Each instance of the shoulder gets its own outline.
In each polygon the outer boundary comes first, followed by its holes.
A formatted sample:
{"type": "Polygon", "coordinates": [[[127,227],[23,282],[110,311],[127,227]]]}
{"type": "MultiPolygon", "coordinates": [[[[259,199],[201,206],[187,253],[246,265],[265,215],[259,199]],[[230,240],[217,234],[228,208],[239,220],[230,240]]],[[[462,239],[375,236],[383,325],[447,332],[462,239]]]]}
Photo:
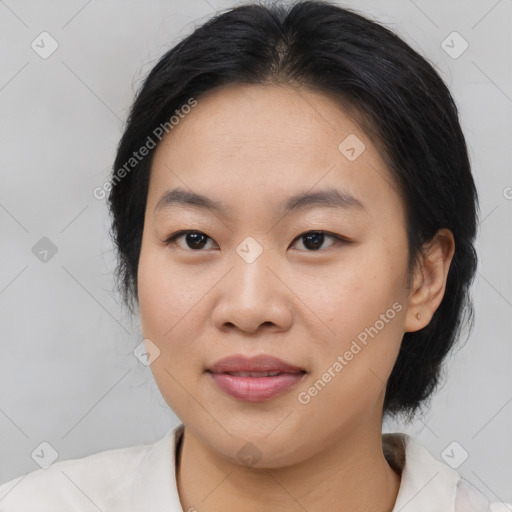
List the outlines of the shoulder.
{"type": "Polygon", "coordinates": [[[145,469],[153,472],[156,468],[155,462],[169,455],[175,429],[171,429],[164,438],[152,444],[133,446],[96,453],[82,458],[72,459],[56,462],[47,468],[31,472],[0,485],[0,511],[5,512],[67,512],[71,510],[89,511],[126,510],[131,509],[130,499],[139,484],[139,480],[145,469]]]}
{"type": "Polygon", "coordinates": [[[101,452],[78,459],[73,459],[57,462],[45,469],[39,469],[12,480],[0,486],[0,510],[7,512],[22,510],[27,512],[32,511],[53,510],[57,511],[56,507],[79,505],[85,507],[84,510],[89,510],[88,506],[93,510],[92,496],[111,494],[115,490],[119,496],[119,491],[132,480],[134,469],[147,454],[149,446],[138,446],[101,452]]]}
{"type": "Polygon", "coordinates": [[[501,511],[511,510],[511,505],[497,502],[492,502],[478,489],[468,481],[461,477],[458,481],[457,486],[457,490],[455,502],[454,512],[503,512],[501,511]]]}
{"type": "Polygon", "coordinates": [[[383,434],[383,447],[386,458],[392,467],[401,473],[401,483],[394,510],[405,512],[428,512],[432,510],[443,510],[447,512],[499,512],[498,503],[491,503],[487,497],[455,470],[440,460],[436,458],[411,436],[401,433],[383,434]]]}

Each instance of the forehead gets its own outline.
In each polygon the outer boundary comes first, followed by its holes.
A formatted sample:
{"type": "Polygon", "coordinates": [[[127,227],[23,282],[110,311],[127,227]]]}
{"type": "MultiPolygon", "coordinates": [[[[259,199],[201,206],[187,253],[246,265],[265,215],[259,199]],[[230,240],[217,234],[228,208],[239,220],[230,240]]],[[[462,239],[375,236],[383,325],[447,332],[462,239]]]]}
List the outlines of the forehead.
{"type": "Polygon", "coordinates": [[[267,206],[271,203],[281,203],[283,196],[290,196],[309,189],[338,188],[366,203],[374,203],[384,197],[387,201],[399,199],[392,177],[376,147],[340,103],[319,92],[282,86],[242,85],[236,84],[216,90],[197,100],[198,104],[173,127],[158,146],[152,162],[148,207],[154,209],[167,191],[177,187],[199,193],[208,192],[228,204],[232,201],[249,205],[267,206]]]}

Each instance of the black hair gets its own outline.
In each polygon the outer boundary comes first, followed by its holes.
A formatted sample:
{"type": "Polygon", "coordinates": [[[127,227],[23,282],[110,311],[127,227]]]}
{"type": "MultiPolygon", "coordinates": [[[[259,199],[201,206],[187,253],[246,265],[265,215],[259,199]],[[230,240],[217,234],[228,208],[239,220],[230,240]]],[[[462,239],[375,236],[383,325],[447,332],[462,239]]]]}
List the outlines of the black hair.
{"type": "Polygon", "coordinates": [[[392,416],[402,413],[412,418],[439,384],[443,360],[459,337],[465,320],[472,321],[473,311],[469,289],[478,265],[474,244],[477,229],[478,199],[471,171],[466,143],[460,126],[456,105],[446,85],[430,63],[390,30],[353,11],[325,1],[314,0],[281,4],[246,4],[216,15],[200,26],[163,55],[145,79],[132,106],[115,158],[108,201],[112,220],[111,234],[118,254],[116,281],[126,304],[132,313],[134,300],[138,303],[137,274],[153,149],[120,179],[119,171],[147,141],[157,126],[164,125],[181,106],[219,87],[231,84],[282,84],[319,90],[353,108],[365,129],[381,148],[406,208],[409,258],[409,272],[422,253],[422,249],[440,228],[448,228],[454,235],[455,251],[448,274],[444,297],[428,325],[419,331],[405,333],[397,359],[387,384],[383,413],[392,416]]]}

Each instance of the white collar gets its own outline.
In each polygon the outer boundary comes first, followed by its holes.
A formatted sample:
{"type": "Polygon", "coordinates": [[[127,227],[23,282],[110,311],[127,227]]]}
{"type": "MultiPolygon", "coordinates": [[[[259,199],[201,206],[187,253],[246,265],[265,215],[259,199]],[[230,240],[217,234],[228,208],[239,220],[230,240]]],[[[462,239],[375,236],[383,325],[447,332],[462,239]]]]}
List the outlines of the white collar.
{"type": "Polygon", "coordinates": [[[382,435],[384,453],[389,463],[401,472],[401,481],[398,495],[392,512],[431,512],[439,510],[446,512],[453,512],[454,510],[459,474],[448,466],[435,458],[411,436],[403,433],[390,433],[382,435]]]}
{"type": "MultiPolygon", "coordinates": [[[[439,510],[446,512],[453,512],[459,475],[456,471],[436,459],[410,436],[403,433],[387,433],[382,435],[384,453],[389,463],[401,472],[401,483],[393,512],[431,512],[439,510]]],[[[165,436],[150,447],[140,467],[140,472],[132,487],[130,500],[133,510],[142,511],[149,510],[148,503],[152,512],[182,512],[177,487],[175,460],[177,443],[183,433],[184,425],[180,424],[170,430],[165,436]]]]}

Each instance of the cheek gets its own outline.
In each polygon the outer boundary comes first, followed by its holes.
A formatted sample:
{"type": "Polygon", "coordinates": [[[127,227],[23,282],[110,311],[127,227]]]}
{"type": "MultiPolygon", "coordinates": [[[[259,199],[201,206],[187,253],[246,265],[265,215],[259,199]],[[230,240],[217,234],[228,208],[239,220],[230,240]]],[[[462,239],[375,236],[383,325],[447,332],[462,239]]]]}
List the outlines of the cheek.
{"type": "Polygon", "coordinates": [[[310,297],[315,297],[314,309],[330,330],[325,330],[327,336],[317,343],[324,364],[338,355],[351,350],[356,354],[347,353],[347,359],[356,359],[366,366],[371,365],[381,369],[384,374],[392,367],[398,351],[403,334],[406,298],[404,283],[406,272],[406,255],[401,252],[393,253],[386,250],[382,242],[377,241],[364,249],[354,251],[330,276],[329,280],[316,281],[317,293],[311,290],[310,297]]]}
{"type": "Polygon", "coordinates": [[[194,306],[205,292],[205,287],[200,280],[195,280],[181,268],[171,265],[171,260],[161,248],[143,247],[140,254],[138,273],[138,291],[140,316],[144,337],[153,337],[162,342],[173,336],[175,332],[179,331],[180,323],[189,322],[190,314],[193,310],[194,306]]]}
{"type": "Polygon", "coordinates": [[[153,342],[160,351],[160,356],[150,365],[154,377],[164,396],[168,397],[173,396],[172,400],[181,400],[182,389],[178,383],[190,383],[193,375],[201,373],[204,362],[202,341],[204,337],[204,331],[209,328],[210,316],[204,309],[208,307],[206,297],[220,278],[211,272],[200,277],[197,272],[174,264],[161,248],[148,247],[143,249],[139,260],[138,281],[140,319],[143,336],[153,342]]]}
{"type": "Polygon", "coordinates": [[[393,258],[375,257],[374,250],[364,254],[360,251],[357,257],[334,273],[315,304],[320,318],[325,318],[330,331],[325,330],[326,334],[320,337],[312,337],[311,343],[315,345],[316,360],[313,373],[307,387],[301,390],[301,404],[306,403],[315,409],[318,416],[332,419],[334,425],[348,426],[346,422],[357,422],[361,416],[374,409],[381,397],[397,356],[403,334],[403,326],[405,310],[402,285],[401,262],[392,265],[393,258]]]}
{"type": "Polygon", "coordinates": [[[166,283],[166,271],[150,249],[142,248],[138,269],[138,293],[141,324],[144,337],[157,340],[160,340],[165,332],[172,324],[171,316],[175,313],[175,308],[171,308],[172,299],[169,294],[166,283]]]}
{"type": "Polygon", "coordinates": [[[197,304],[204,292],[200,286],[193,286],[191,275],[169,265],[170,261],[161,249],[149,247],[141,250],[138,272],[138,285],[140,320],[143,336],[151,341],[158,347],[159,355],[150,366],[156,383],[169,406],[176,411],[182,411],[192,406],[187,389],[193,389],[189,378],[197,372],[190,370],[197,365],[198,373],[203,362],[200,349],[194,341],[200,339],[198,332],[201,328],[198,317],[197,304]]]}
{"type": "Polygon", "coordinates": [[[363,253],[354,254],[353,261],[344,260],[337,268],[331,269],[328,277],[324,279],[313,278],[310,283],[310,290],[306,289],[306,296],[312,300],[319,315],[331,326],[365,326],[371,321],[372,323],[396,301],[403,302],[403,275],[401,270],[390,262],[381,260],[377,262],[371,257],[365,257],[363,253]]]}

